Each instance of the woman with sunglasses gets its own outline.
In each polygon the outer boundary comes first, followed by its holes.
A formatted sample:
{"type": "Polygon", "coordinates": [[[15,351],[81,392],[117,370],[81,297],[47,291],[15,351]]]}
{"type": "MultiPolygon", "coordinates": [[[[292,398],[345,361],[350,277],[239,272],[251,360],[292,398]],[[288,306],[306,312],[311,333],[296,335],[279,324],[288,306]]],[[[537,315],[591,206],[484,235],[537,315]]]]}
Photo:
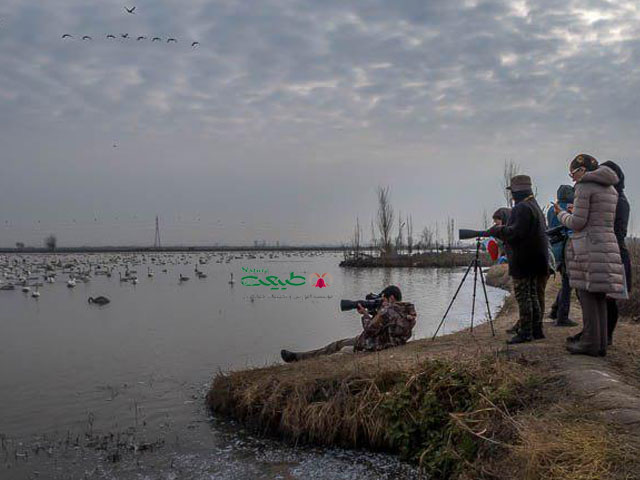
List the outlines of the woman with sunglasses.
{"type": "Polygon", "coordinates": [[[605,166],[600,166],[595,158],[589,155],[582,154],[575,157],[570,163],[570,175],[576,184],[573,214],[563,210],[558,204],[554,205],[559,221],[573,232],[566,253],[566,257],[571,287],[577,289],[583,313],[584,328],[581,338],[576,342],[567,344],[567,350],[573,354],[584,354],[594,356],[606,356],[607,342],[607,298],[625,298],[627,294],[624,272],[618,244],[614,230],[618,193],[614,187],[620,181],[614,170],[605,166]]]}

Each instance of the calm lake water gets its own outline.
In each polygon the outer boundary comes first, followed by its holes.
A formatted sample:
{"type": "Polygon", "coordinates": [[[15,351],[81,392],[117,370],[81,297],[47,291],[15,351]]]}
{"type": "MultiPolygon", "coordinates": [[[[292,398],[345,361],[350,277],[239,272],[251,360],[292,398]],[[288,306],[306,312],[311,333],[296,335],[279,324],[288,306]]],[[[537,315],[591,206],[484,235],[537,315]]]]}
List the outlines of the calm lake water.
{"type": "MultiPolygon", "coordinates": [[[[280,362],[280,348],[299,350],[316,348],[336,339],[357,335],[361,328],[358,314],[338,311],[340,298],[359,299],[392,283],[402,288],[404,299],[415,303],[418,315],[415,339],[432,335],[462,278],[464,269],[392,269],[354,270],[337,267],[342,255],[317,252],[250,256],[242,253],[200,254],[32,256],[0,256],[0,264],[8,277],[0,277],[6,285],[14,272],[28,268],[33,278],[43,279],[37,265],[55,260],[85,271],[93,264],[90,280],[69,288],[66,283],[70,275],[57,267],[56,282],[41,285],[39,299],[20,289],[0,292],[0,478],[299,478],[343,479],[417,477],[414,469],[389,456],[329,449],[293,448],[274,441],[254,438],[233,424],[210,418],[202,402],[215,372],[280,362]],[[273,291],[270,286],[242,286],[243,268],[269,271],[253,274],[264,280],[273,274],[283,281],[295,275],[291,283],[306,283],[273,291]],[[103,307],[87,303],[87,298],[100,295],[108,296],[112,302],[103,307]],[[119,281],[128,269],[137,271],[138,283],[119,281]],[[111,277],[95,274],[95,265],[111,268],[111,277]],[[315,289],[316,274],[323,275],[328,287],[315,289]],[[208,277],[196,278],[196,267],[208,277]],[[191,277],[180,283],[179,275],[191,277]],[[232,273],[236,284],[228,284],[232,273]]],[[[454,331],[469,326],[472,278],[468,279],[442,331],[454,331]]],[[[496,312],[505,297],[503,291],[487,287],[492,308],[496,312]]],[[[484,304],[478,302],[479,320],[484,320],[484,304]]]]}

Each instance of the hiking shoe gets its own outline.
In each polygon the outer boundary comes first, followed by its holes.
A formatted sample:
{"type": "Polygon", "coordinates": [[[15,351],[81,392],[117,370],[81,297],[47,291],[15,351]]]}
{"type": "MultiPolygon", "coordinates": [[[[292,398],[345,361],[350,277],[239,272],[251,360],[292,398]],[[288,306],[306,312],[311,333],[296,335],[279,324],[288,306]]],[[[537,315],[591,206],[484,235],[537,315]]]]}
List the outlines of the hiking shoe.
{"type": "Polygon", "coordinates": [[[574,343],[580,340],[582,335],[582,331],[577,334],[566,338],[567,343],[574,343]]]}
{"type": "Polygon", "coordinates": [[[507,329],[506,328],[506,333],[513,334],[517,334],[519,329],[519,322],[516,322],[513,326],[507,329]]]}
{"type": "Polygon", "coordinates": [[[284,349],[282,350],[281,351],[281,356],[284,362],[289,363],[294,362],[298,360],[297,355],[293,352],[284,349]]]}
{"type": "Polygon", "coordinates": [[[538,329],[534,329],[533,334],[533,336],[532,334],[534,340],[542,339],[546,338],[543,332],[542,328],[538,329]]]}
{"type": "Polygon", "coordinates": [[[533,339],[532,335],[525,334],[521,333],[519,333],[510,339],[505,342],[508,344],[518,344],[522,343],[531,342],[533,339]]]}
{"type": "Polygon", "coordinates": [[[555,320],[557,321],[553,323],[554,326],[561,327],[573,327],[578,325],[578,323],[572,320],[567,318],[568,319],[560,320],[555,320]]]}
{"type": "Polygon", "coordinates": [[[595,350],[587,347],[579,343],[571,343],[566,345],[566,349],[572,354],[576,354],[592,356],[596,357],[599,356],[605,356],[607,351],[599,350],[595,350]]]}

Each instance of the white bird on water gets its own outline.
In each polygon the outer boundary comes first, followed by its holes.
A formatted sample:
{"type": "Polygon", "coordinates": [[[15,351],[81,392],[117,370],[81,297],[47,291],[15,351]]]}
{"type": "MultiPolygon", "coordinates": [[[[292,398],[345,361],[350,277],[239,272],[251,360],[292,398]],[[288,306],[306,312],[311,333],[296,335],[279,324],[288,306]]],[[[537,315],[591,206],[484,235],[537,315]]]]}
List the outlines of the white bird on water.
{"type": "Polygon", "coordinates": [[[34,293],[33,291],[31,295],[33,298],[37,298],[40,297],[40,293],[38,287],[36,287],[34,293]]]}
{"type": "Polygon", "coordinates": [[[235,284],[235,282],[233,278],[233,274],[231,271],[230,275],[230,279],[228,283],[231,285],[235,284]]]}

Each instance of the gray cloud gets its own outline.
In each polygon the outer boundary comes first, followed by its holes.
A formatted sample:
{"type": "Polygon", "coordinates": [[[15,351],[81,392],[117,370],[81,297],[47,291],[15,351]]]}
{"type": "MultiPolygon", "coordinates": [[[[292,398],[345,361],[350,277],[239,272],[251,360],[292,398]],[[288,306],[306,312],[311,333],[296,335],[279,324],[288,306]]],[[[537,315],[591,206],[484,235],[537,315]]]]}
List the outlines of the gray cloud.
{"type": "MultiPolygon", "coordinates": [[[[374,210],[374,187],[379,183],[391,185],[397,208],[413,215],[415,225],[431,224],[450,216],[469,226],[478,222],[483,209],[491,210],[501,202],[498,179],[503,160],[514,158],[536,178],[542,200],[550,198],[559,183],[567,181],[566,161],[581,150],[622,163],[631,179],[639,175],[637,137],[640,40],[640,12],[635,2],[581,1],[477,1],[363,0],[356,2],[271,0],[263,2],[137,2],[136,15],[128,15],[118,2],[87,3],[75,0],[48,2],[5,0],[0,8],[0,142],[3,148],[0,164],[0,245],[22,240],[38,244],[44,231],[55,230],[64,244],[151,242],[155,213],[162,215],[171,242],[250,242],[255,238],[295,242],[343,240],[349,235],[356,214],[367,224],[374,210]],[[179,38],[178,44],[134,40],[139,35],[179,38]],[[61,40],[62,33],[73,33],[74,40],[61,40]],[[80,41],[81,35],[92,35],[93,41],[80,41]]],[[[629,181],[630,198],[640,198],[638,186],[629,181]]]]}

